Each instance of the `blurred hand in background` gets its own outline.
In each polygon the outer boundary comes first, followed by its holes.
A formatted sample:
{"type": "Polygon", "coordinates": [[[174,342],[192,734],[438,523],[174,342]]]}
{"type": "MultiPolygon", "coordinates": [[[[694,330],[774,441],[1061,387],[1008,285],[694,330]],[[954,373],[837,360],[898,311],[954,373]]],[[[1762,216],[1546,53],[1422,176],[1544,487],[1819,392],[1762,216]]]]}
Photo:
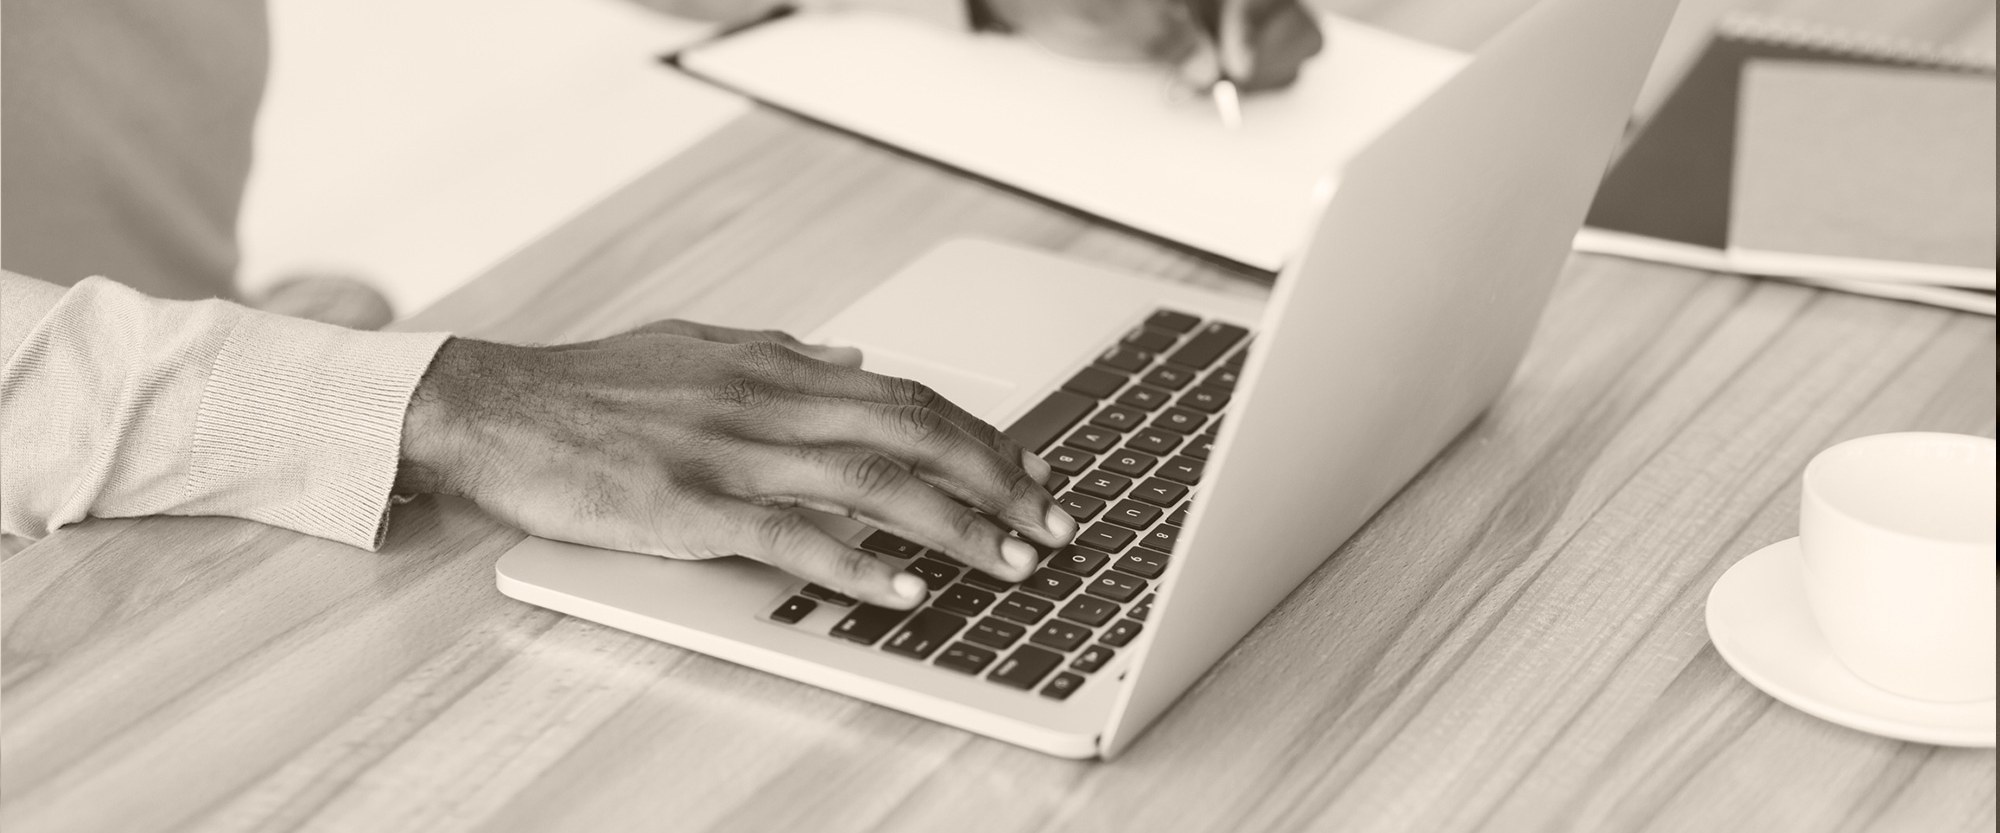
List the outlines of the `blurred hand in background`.
{"type": "MultiPolygon", "coordinates": [[[[1324,42],[1313,12],[1297,0],[972,0],[980,10],[974,17],[1069,56],[1104,61],[1151,62],[1173,69],[1195,87],[1217,80],[1220,68],[1227,67],[1229,76],[1244,92],[1281,88],[1295,82],[1303,65],[1323,48],[1324,42]]],[[[950,17],[964,0],[769,0],[631,0],[641,5],[671,15],[735,24],[749,22],[785,6],[798,5],[808,10],[870,9],[926,16],[950,17]]]]}

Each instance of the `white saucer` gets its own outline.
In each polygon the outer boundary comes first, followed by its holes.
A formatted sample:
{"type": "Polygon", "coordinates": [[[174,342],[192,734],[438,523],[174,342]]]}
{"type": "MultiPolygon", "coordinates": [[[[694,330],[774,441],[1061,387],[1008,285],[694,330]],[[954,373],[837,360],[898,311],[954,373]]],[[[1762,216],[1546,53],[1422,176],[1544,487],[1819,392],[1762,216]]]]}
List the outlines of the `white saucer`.
{"type": "Polygon", "coordinates": [[[1796,537],[1764,548],[1740,560],[1714,585],[1707,599],[1706,624],[1712,641],[1723,658],[1748,681],[1777,699],[1811,715],[1854,729],[1898,739],[1939,745],[1992,748],[1996,738],[1996,702],[1992,699],[1968,703],[1943,703],[1915,700],[1886,692],[1858,678],[1831,653],[1810,611],[1803,589],[1800,552],[1796,537]]]}

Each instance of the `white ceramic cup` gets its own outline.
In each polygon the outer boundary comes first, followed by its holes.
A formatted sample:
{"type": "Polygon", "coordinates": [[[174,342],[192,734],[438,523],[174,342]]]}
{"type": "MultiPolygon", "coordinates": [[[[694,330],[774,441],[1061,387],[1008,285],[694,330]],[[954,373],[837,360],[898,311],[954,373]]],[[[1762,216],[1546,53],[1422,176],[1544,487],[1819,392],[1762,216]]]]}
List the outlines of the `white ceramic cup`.
{"type": "Polygon", "coordinates": [[[1804,471],[1800,529],[1807,597],[1818,624],[1836,656],[1860,678],[1891,693],[1929,701],[1968,702],[1994,698],[1996,685],[1995,441],[1989,438],[1939,433],[1896,433],[1862,437],[1837,444],[1814,457],[1804,471]]]}

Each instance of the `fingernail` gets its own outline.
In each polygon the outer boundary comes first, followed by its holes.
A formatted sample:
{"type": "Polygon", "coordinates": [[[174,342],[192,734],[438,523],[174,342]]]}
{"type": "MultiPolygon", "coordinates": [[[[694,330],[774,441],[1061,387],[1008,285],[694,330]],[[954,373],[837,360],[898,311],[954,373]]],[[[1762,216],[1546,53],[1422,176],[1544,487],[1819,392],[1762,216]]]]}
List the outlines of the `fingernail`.
{"type": "Polygon", "coordinates": [[[1000,548],[1003,559],[1012,567],[1018,571],[1025,572],[1032,569],[1036,560],[1036,551],[1028,542],[1010,537],[1003,541],[1000,548]]]}
{"type": "Polygon", "coordinates": [[[892,588],[898,597],[911,601],[920,601],[927,595],[928,589],[924,580],[914,574],[902,573],[895,576],[892,581],[892,588]]]}
{"type": "Polygon", "coordinates": [[[863,354],[858,348],[842,346],[833,346],[829,345],[820,347],[826,362],[851,367],[860,367],[863,362],[863,354]]]}
{"type": "Polygon", "coordinates": [[[1052,471],[1050,464],[1035,454],[1024,450],[1021,455],[1023,470],[1038,484],[1045,484],[1052,471]]]}
{"type": "Polygon", "coordinates": [[[1076,521],[1068,512],[1057,506],[1051,506],[1045,517],[1045,527],[1053,534],[1061,538],[1066,543],[1072,540],[1078,529],[1076,521]]]}

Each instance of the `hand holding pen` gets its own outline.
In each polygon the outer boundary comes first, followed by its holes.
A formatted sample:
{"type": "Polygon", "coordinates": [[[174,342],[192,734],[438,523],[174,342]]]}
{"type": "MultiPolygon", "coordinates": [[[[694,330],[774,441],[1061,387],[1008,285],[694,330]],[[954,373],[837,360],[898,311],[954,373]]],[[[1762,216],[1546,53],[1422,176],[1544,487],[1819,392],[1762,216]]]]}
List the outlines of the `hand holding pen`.
{"type": "Polygon", "coordinates": [[[1147,61],[1174,67],[1182,82],[1217,99],[1219,107],[1228,108],[1231,95],[1282,88],[1295,81],[1303,64],[1322,49],[1324,42],[1313,12],[1299,0],[978,0],[992,27],[1020,35],[1062,54],[1098,60],[1147,61]]]}
{"type": "Polygon", "coordinates": [[[1223,127],[1236,130],[1242,122],[1240,95],[1235,79],[1250,77],[1255,63],[1246,38],[1245,16],[1249,7],[1245,0],[1189,0],[1189,15],[1197,35],[1195,54],[1181,67],[1182,77],[1194,90],[1204,92],[1212,99],[1223,127]]]}

